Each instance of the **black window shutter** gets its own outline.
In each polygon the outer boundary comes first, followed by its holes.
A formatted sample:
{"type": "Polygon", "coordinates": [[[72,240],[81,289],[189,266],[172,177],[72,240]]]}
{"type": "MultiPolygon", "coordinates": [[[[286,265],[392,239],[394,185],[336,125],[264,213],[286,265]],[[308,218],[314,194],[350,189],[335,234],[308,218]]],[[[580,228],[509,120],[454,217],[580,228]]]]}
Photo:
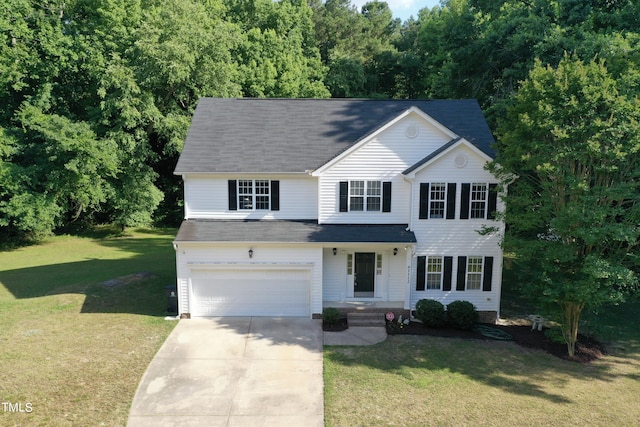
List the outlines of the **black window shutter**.
{"type": "Polygon", "coordinates": [[[493,260],[493,257],[486,256],[484,260],[483,277],[483,286],[482,291],[491,291],[492,283],[493,260]]]}
{"type": "Polygon", "coordinates": [[[466,283],[466,264],[467,256],[458,256],[457,278],[456,289],[458,291],[464,291],[466,283]]]}
{"type": "Polygon", "coordinates": [[[495,213],[497,209],[497,184],[489,184],[488,205],[487,219],[495,219],[495,213]]]}
{"type": "Polygon", "coordinates": [[[426,256],[417,256],[417,264],[416,287],[416,291],[425,291],[426,275],[426,256]]]}
{"type": "Polygon", "coordinates": [[[229,210],[232,211],[237,210],[237,181],[235,180],[228,180],[228,194],[229,210]]]}
{"type": "Polygon", "coordinates": [[[274,211],[279,211],[279,181],[277,180],[272,180],[271,183],[271,210],[274,211]]]}
{"type": "Polygon", "coordinates": [[[342,212],[347,212],[348,210],[348,182],[346,181],[341,181],[339,184],[339,211],[342,212]]]}
{"type": "Polygon", "coordinates": [[[450,291],[452,284],[452,267],[453,257],[449,256],[444,256],[444,266],[443,287],[443,291],[450,291]]]}
{"type": "Polygon", "coordinates": [[[383,182],[382,187],[382,195],[383,199],[382,204],[382,211],[385,212],[391,212],[391,197],[392,183],[390,182],[383,182]]]}
{"type": "Polygon", "coordinates": [[[420,183],[419,209],[419,219],[428,219],[429,191],[429,183],[420,183]]]}
{"type": "Polygon", "coordinates": [[[469,219],[469,212],[470,194],[471,184],[467,183],[463,183],[462,186],[460,212],[460,219],[469,219]]]}
{"type": "Polygon", "coordinates": [[[455,211],[456,189],[456,183],[448,183],[447,188],[446,216],[446,219],[455,219],[455,211]]]}

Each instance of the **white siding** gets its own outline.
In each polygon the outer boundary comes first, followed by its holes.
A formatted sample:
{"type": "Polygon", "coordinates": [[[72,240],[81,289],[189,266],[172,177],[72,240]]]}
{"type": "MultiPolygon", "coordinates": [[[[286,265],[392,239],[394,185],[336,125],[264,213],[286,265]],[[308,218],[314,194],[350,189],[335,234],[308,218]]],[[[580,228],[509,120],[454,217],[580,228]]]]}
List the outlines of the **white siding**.
{"type": "Polygon", "coordinates": [[[328,248],[323,251],[323,301],[345,301],[347,296],[347,251],[340,249],[335,257],[331,248],[328,248]]]}
{"type": "Polygon", "coordinates": [[[319,182],[319,211],[318,218],[320,223],[393,223],[397,224],[408,223],[410,212],[410,185],[403,179],[402,171],[424,158],[447,142],[449,138],[417,115],[412,114],[385,130],[323,172],[319,182]],[[374,180],[392,182],[392,201],[391,212],[339,212],[339,181],[374,180]],[[415,138],[406,137],[405,132],[409,126],[416,126],[420,131],[415,138]]]}
{"type": "MultiPolygon", "coordinates": [[[[421,299],[432,299],[440,301],[445,306],[450,303],[457,300],[464,300],[472,303],[478,311],[494,311],[499,312],[500,301],[501,277],[503,259],[501,253],[486,253],[487,256],[494,256],[493,266],[492,285],[491,291],[474,290],[456,291],[456,280],[458,264],[458,256],[453,256],[452,286],[452,290],[447,292],[432,290],[420,291],[416,291],[416,274],[417,258],[413,257],[412,273],[411,278],[411,309],[414,309],[417,301],[421,299]]],[[[472,253],[469,255],[481,255],[478,253],[472,253]]],[[[440,255],[435,253],[430,255],[440,255]]]]}
{"type": "Polygon", "coordinates": [[[254,266],[257,270],[267,268],[274,269],[300,266],[310,269],[311,281],[310,298],[311,314],[322,313],[322,250],[321,246],[301,245],[237,244],[198,244],[180,243],[177,249],[178,254],[177,277],[180,313],[186,313],[191,311],[188,299],[192,269],[202,269],[208,265],[214,267],[241,267],[246,270],[254,266]],[[248,252],[249,248],[253,249],[253,257],[249,259],[248,252]]]}
{"type": "Polygon", "coordinates": [[[185,218],[190,219],[198,218],[203,219],[292,219],[311,220],[317,218],[317,179],[306,175],[286,176],[255,176],[247,175],[237,176],[189,175],[184,177],[185,205],[185,218]],[[228,204],[228,183],[229,179],[261,179],[278,180],[280,184],[280,209],[276,211],[266,211],[262,210],[248,211],[240,210],[230,211],[228,204]]]}
{"type": "MultiPolygon", "coordinates": [[[[415,201],[410,224],[418,242],[412,261],[412,270],[410,282],[411,290],[411,308],[420,298],[437,299],[445,305],[455,300],[466,300],[472,302],[479,311],[499,311],[502,265],[502,251],[499,245],[503,226],[501,222],[483,219],[460,220],[460,200],[462,183],[488,183],[497,181],[484,167],[485,161],[470,149],[464,146],[460,146],[420,171],[416,176],[412,192],[415,201]],[[456,206],[455,219],[418,219],[420,183],[431,183],[433,182],[456,183],[456,206]],[[456,291],[456,279],[458,256],[494,256],[492,291],[456,291]],[[416,278],[417,256],[453,256],[452,290],[448,292],[430,290],[426,291],[416,291],[416,278]],[[499,227],[500,233],[483,235],[477,232],[484,227],[499,227]],[[455,157],[463,154],[467,160],[466,166],[460,168],[455,166],[455,157]]],[[[504,209],[500,199],[498,199],[498,210],[504,209]]]]}
{"type": "Polygon", "coordinates": [[[404,301],[407,277],[406,254],[402,246],[398,246],[398,254],[393,256],[393,248],[386,245],[382,247],[366,246],[337,248],[337,254],[333,255],[333,248],[325,248],[323,252],[323,301],[339,302],[353,299],[357,300],[390,301],[404,301]],[[374,298],[353,298],[353,277],[347,276],[347,255],[352,253],[355,270],[355,252],[371,252],[376,254],[376,263],[378,255],[382,255],[382,266],[381,273],[379,275],[376,267],[374,298]]]}

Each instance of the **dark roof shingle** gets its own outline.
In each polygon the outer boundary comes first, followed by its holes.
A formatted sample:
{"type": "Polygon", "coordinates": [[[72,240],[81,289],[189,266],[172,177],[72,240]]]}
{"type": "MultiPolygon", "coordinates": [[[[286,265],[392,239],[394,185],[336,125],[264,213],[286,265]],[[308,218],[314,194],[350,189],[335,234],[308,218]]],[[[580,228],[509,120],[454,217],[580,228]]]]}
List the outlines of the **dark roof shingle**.
{"type": "Polygon", "coordinates": [[[271,99],[239,98],[233,99],[201,98],[195,111],[185,144],[175,170],[175,174],[192,173],[301,173],[318,168],[393,118],[410,108],[415,106],[458,135],[468,140],[489,156],[494,157],[492,146],[494,139],[476,100],[368,100],[346,99],[271,99]]]}
{"type": "Polygon", "coordinates": [[[416,239],[413,231],[407,231],[407,224],[373,224],[369,225],[339,224],[319,224],[314,221],[265,220],[184,220],[175,239],[176,242],[250,242],[291,243],[415,243],[416,239]]]}

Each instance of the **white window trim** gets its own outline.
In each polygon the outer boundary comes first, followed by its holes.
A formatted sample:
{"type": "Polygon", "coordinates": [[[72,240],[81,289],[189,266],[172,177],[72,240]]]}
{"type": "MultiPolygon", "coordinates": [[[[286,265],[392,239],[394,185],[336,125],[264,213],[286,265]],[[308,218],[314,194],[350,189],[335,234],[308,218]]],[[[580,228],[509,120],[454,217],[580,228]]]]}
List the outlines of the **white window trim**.
{"type": "Polygon", "coordinates": [[[271,180],[255,179],[237,179],[237,206],[239,211],[271,211],[271,180]],[[266,208],[256,208],[258,196],[266,196],[268,207],[266,208]],[[245,188],[240,184],[243,182],[251,182],[251,193],[241,194],[241,188],[245,188]],[[257,182],[266,183],[267,194],[257,194],[257,189],[258,187],[257,182]],[[243,208],[243,197],[247,197],[251,197],[251,208],[243,208]]]}
{"type": "Polygon", "coordinates": [[[469,195],[469,210],[468,215],[469,219],[486,219],[489,201],[489,183],[481,182],[475,182],[471,184],[469,195]],[[484,203],[483,215],[480,217],[473,217],[473,206],[474,202],[477,203],[484,203]],[[484,186],[484,199],[474,199],[474,186],[484,186]]]}
{"type": "Polygon", "coordinates": [[[484,256],[467,256],[465,272],[465,291],[482,291],[483,282],[484,276],[484,256]],[[470,275],[479,276],[478,287],[476,288],[469,288],[469,281],[470,275]],[[470,272],[469,268],[471,264],[471,259],[479,259],[479,271],[470,272]]]}
{"type": "Polygon", "coordinates": [[[427,256],[425,267],[425,291],[441,291],[443,287],[444,269],[444,256],[427,256]],[[429,288],[429,275],[431,274],[433,275],[438,274],[439,276],[439,281],[438,288],[429,288]],[[431,260],[439,260],[439,264],[440,270],[439,272],[429,272],[429,264],[431,260]]]}
{"type": "Polygon", "coordinates": [[[448,184],[444,182],[434,182],[429,184],[429,188],[427,214],[429,219],[442,219],[446,218],[447,212],[446,213],[447,207],[447,198],[448,184]],[[440,185],[444,186],[444,193],[443,199],[432,199],[433,189],[433,185],[440,185]],[[443,205],[442,216],[432,216],[432,202],[441,202],[443,205]]]}
{"type": "Polygon", "coordinates": [[[348,199],[347,204],[349,212],[382,212],[383,194],[383,184],[382,180],[372,180],[354,179],[348,181],[348,199]],[[352,209],[353,204],[352,201],[353,198],[362,198],[362,210],[356,210],[352,209]],[[368,209],[368,200],[371,199],[376,198],[378,201],[377,205],[378,209],[368,209]],[[363,183],[362,194],[354,194],[352,193],[355,188],[354,183],[363,183]],[[378,194],[370,195],[369,192],[371,183],[377,183],[377,189],[378,194]]]}

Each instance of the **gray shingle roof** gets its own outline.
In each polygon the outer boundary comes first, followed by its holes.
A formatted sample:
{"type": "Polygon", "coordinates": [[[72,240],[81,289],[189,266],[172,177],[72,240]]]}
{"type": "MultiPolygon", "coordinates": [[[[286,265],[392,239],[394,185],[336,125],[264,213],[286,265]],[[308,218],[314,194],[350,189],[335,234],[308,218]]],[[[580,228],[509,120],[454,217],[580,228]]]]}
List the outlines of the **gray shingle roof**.
{"type": "Polygon", "coordinates": [[[413,106],[418,108],[458,135],[466,139],[490,156],[494,157],[493,145],[494,139],[476,100],[368,100],[346,99],[263,99],[249,98],[233,99],[201,98],[194,114],[184,147],[175,170],[175,174],[192,173],[299,173],[318,168],[387,122],[413,106]]]}
{"type": "Polygon", "coordinates": [[[253,220],[199,220],[184,220],[175,239],[176,242],[251,242],[316,243],[348,243],[352,242],[369,243],[416,243],[415,233],[406,230],[407,224],[362,225],[346,224],[319,224],[315,221],[298,221],[276,220],[265,221],[253,220]]]}

